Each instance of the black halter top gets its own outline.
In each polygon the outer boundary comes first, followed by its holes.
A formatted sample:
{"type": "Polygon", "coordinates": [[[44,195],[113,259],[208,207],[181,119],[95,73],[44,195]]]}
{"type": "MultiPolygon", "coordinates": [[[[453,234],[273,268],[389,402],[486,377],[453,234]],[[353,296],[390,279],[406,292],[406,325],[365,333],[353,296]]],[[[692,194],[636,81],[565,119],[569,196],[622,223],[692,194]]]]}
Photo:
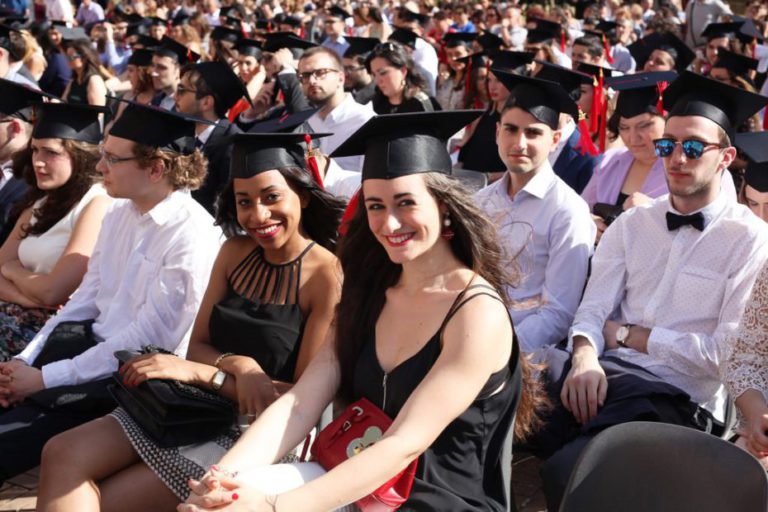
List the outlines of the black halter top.
{"type": "MultiPolygon", "coordinates": [[[[500,458],[505,439],[512,425],[521,390],[521,371],[519,367],[519,347],[515,338],[511,357],[508,365],[491,375],[473,403],[460,416],[450,423],[430,447],[420,456],[411,495],[401,510],[414,511],[503,511],[507,510],[506,485],[502,477],[500,458]]],[[[420,351],[387,373],[382,369],[376,354],[375,331],[370,334],[361,351],[354,374],[353,387],[355,397],[364,397],[384,410],[390,418],[395,418],[411,394],[428,373],[440,355],[442,331],[452,316],[467,302],[480,295],[487,295],[499,300],[495,293],[480,291],[465,298],[466,292],[478,288],[493,289],[485,285],[474,285],[468,287],[457,297],[437,332],[420,351]]]]}
{"type": "Polygon", "coordinates": [[[303,257],[314,247],[314,242],[309,244],[299,256],[288,263],[277,265],[268,262],[265,258],[261,247],[257,247],[241,261],[228,278],[228,291],[226,297],[213,308],[209,322],[209,334],[212,345],[223,352],[230,352],[254,358],[271,379],[293,382],[304,325],[304,319],[299,306],[299,290],[303,257]]]}

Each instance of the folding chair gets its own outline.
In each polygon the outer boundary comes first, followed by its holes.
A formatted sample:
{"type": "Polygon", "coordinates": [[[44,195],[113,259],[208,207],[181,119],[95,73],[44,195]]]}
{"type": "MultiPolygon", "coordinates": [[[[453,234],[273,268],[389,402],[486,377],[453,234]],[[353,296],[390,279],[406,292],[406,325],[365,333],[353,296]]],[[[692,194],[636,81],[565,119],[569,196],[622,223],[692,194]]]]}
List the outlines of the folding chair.
{"type": "Polygon", "coordinates": [[[667,512],[695,511],[700,512],[765,512],[768,508],[768,477],[759,462],[745,451],[715,436],[684,427],[667,424],[646,422],[632,422],[610,428],[596,436],[587,446],[581,455],[572,474],[559,512],[616,512],[667,512]]]}

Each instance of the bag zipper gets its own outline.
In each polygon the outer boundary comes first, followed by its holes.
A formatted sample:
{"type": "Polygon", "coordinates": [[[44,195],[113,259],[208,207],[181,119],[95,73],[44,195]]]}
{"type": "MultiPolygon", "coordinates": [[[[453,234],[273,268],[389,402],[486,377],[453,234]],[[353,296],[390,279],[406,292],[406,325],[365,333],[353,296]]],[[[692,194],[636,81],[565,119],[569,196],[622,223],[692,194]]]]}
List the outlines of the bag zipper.
{"type": "Polygon", "coordinates": [[[385,410],[386,405],[387,389],[387,383],[388,373],[385,372],[383,376],[383,384],[382,382],[383,389],[383,393],[382,410],[385,410]]]}

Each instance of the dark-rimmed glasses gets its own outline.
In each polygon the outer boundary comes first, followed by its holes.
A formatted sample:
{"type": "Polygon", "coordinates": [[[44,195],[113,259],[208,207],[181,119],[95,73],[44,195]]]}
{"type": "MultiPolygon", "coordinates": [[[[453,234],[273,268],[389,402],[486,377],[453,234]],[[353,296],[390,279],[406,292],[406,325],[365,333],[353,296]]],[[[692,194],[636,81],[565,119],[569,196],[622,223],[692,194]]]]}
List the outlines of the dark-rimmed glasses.
{"type": "Polygon", "coordinates": [[[317,80],[321,80],[325,78],[330,72],[340,73],[341,71],[337,69],[329,68],[323,68],[310,71],[306,72],[298,73],[298,77],[301,83],[308,83],[311,77],[317,80]]]}

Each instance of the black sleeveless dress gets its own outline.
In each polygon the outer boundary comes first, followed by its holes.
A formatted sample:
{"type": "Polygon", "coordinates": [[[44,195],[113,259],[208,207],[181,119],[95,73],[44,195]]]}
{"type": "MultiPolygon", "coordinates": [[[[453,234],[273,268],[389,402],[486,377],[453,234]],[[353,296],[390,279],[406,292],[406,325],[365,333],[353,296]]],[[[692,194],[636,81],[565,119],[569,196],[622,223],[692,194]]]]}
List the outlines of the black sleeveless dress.
{"type": "MultiPolygon", "coordinates": [[[[507,510],[506,485],[502,477],[501,454],[505,439],[513,422],[521,391],[521,371],[518,364],[519,351],[516,338],[509,364],[490,376],[480,393],[467,410],[450,423],[430,447],[420,456],[411,495],[401,511],[503,511],[507,510]]],[[[480,295],[497,296],[487,292],[478,292],[464,299],[465,292],[477,288],[491,289],[485,285],[472,285],[458,296],[438,331],[419,352],[386,374],[381,367],[376,354],[375,334],[371,333],[362,348],[354,375],[353,388],[355,397],[364,397],[384,410],[390,418],[395,418],[411,394],[431,369],[441,353],[441,333],[448,321],[462,305],[480,295]]]]}
{"type": "MultiPolygon", "coordinates": [[[[314,241],[294,260],[285,264],[277,265],[267,262],[260,247],[255,249],[239,263],[228,279],[228,292],[225,298],[213,307],[209,323],[210,343],[223,353],[230,352],[254,358],[270,378],[292,383],[305,321],[299,307],[299,288],[303,258],[313,246],[314,241]]],[[[180,500],[184,501],[190,492],[186,482],[190,477],[198,479],[230,449],[241,435],[241,428],[236,423],[226,432],[211,440],[197,444],[171,448],[160,447],[143,431],[123,409],[118,408],[111,414],[117,419],[139,456],[180,500]]],[[[289,455],[284,461],[294,460],[289,455]]]]}

